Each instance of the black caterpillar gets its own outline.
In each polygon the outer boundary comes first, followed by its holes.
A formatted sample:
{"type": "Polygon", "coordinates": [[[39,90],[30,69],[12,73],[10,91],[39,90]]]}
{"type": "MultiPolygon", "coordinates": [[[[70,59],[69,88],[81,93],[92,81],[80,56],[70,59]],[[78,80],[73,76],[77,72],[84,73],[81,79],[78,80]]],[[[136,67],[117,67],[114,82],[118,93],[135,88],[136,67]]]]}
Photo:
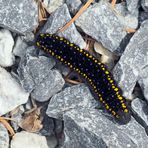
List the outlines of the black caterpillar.
{"type": "Polygon", "coordinates": [[[117,86],[111,74],[107,69],[105,65],[101,63],[94,57],[84,50],[79,48],[78,46],[72,43],[61,37],[51,34],[40,34],[37,38],[36,45],[60,61],[64,64],[78,73],[83,77],[85,78],[85,79],[91,87],[93,91],[94,92],[105,107],[112,115],[116,117],[120,123],[124,124],[128,122],[129,122],[131,116],[129,111],[125,102],[125,98],[122,95],[121,91],[117,86]]]}

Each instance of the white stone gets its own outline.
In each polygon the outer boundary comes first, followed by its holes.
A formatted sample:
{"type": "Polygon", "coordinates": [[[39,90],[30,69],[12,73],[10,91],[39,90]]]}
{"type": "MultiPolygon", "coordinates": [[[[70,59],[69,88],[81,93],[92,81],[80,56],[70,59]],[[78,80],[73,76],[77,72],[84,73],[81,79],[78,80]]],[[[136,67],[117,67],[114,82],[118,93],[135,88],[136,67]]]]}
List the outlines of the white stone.
{"type": "Polygon", "coordinates": [[[6,67],[13,65],[14,57],[13,53],[12,55],[13,44],[14,46],[14,41],[12,36],[10,32],[10,31],[3,29],[1,30],[0,31],[0,64],[1,66],[6,67]]]}
{"type": "Polygon", "coordinates": [[[4,68],[0,67],[0,115],[3,115],[7,113],[15,108],[20,105],[26,103],[28,99],[29,93],[26,93],[25,91],[17,81],[7,72],[4,68]]]}
{"type": "Polygon", "coordinates": [[[11,142],[11,148],[49,148],[47,144],[46,138],[43,136],[38,135],[33,133],[30,133],[23,131],[24,132],[16,133],[11,142]]]}

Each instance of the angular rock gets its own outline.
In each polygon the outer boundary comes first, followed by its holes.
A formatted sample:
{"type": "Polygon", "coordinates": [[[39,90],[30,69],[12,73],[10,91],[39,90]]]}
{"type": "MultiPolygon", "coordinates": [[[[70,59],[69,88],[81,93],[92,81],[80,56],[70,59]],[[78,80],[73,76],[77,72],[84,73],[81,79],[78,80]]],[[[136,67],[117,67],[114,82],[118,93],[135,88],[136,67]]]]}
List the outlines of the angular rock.
{"type": "Polygon", "coordinates": [[[81,0],[66,0],[66,3],[70,11],[74,16],[78,10],[82,7],[82,3],[81,0]]]}
{"type": "Polygon", "coordinates": [[[131,9],[134,11],[130,12],[128,11],[126,7],[126,3],[124,2],[120,3],[115,5],[117,6],[115,8],[117,12],[117,16],[118,18],[125,28],[126,29],[130,28],[135,29],[138,27],[138,8],[134,10],[135,9],[131,9]]]}
{"type": "Polygon", "coordinates": [[[28,47],[27,43],[23,41],[21,37],[19,35],[16,40],[16,42],[13,50],[13,54],[16,56],[18,56],[22,58],[25,56],[27,47],[28,47]]]}
{"type": "Polygon", "coordinates": [[[118,17],[111,7],[110,3],[109,3],[105,1],[100,1],[102,2],[96,3],[88,8],[76,21],[76,25],[81,28],[84,32],[103,44],[104,48],[105,47],[112,52],[115,51],[120,44],[122,40],[125,36],[126,35],[125,28],[118,18],[118,17]]]}
{"type": "Polygon", "coordinates": [[[14,57],[13,53],[12,52],[14,44],[14,40],[10,32],[10,31],[3,29],[1,30],[0,31],[0,65],[4,67],[12,66],[15,58],[14,57]]]}
{"type": "MultiPolygon", "coordinates": [[[[41,32],[45,33],[46,32],[53,34],[57,32],[59,28],[63,27],[65,24],[71,20],[71,16],[70,16],[68,8],[66,4],[63,5],[59,8],[52,14],[51,15],[48,19],[41,32]]],[[[58,35],[63,37],[69,40],[82,48],[85,48],[86,44],[83,39],[79,33],[76,29],[75,25],[73,24],[71,24],[66,30],[61,32],[62,33],[58,33],[58,35]]]]}
{"type": "Polygon", "coordinates": [[[48,74],[40,83],[36,84],[35,88],[34,89],[31,94],[32,97],[36,100],[41,102],[49,100],[49,98],[53,96],[55,94],[61,90],[65,83],[64,79],[63,79],[61,74],[56,70],[51,71],[53,70],[49,71],[48,74]]]}
{"type": "Polygon", "coordinates": [[[3,148],[9,148],[9,135],[6,129],[3,124],[0,123],[0,147],[3,148]]]}
{"type": "Polygon", "coordinates": [[[148,11],[148,0],[141,0],[141,4],[143,8],[147,13],[148,11]]]}
{"type": "Polygon", "coordinates": [[[28,31],[32,31],[37,27],[38,23],[38,7],[36,2],[31,0],[26,0],[22,1],[18,0],[1,0],[0,3],[0,22],[1,26],[3,26],[8,29],[14,31],[18,33],[23,33],[28,31]]]}
{"type": "Polygon", "coordinates": [[[25,91],[17,81],[4,69],[0,67],[0,91],[1,89],[0,94],[0,115],[3,115],[14,109],[18,106],[27,102],[29,94],[26,92],[25,91]]]}
{"type": "Polygon", "coordinates": [[[148,35],[147,37],[148,31],[148,21],[144,21],[139,30],[134,34],[126,48],[123,54],[120,59],[116,65],[113,70],[113,74],[115,79],[116,80],[123,91],[123,95],[128,98],[132,96],[131,95],[138,79],[140,72],[147,64],[148,46],[147,42],[148,40],[148,35]]]}
{"type": "Polygon", "coordinates": [[[58,3],[57,0],[44,0],[43,3],[46,7],[48,12],[51,13],[55,11],[57,9],[62,5],[64,4],[64,0],[58,0],[58,3]]]}
{"type": "MultiPolygon", "coordinates": [[[[145,99],[148,101],[148,66],[147,66],[141,70],[139,80],[138,81],[142,89],[145,99]]],[[[147,56],[147,58],[148,58],[148,57],[147,56]]],[[[148,62],[148,59],[147,60],[148,62]]],[[[148,65],[148,64],[147,63],[147,65],[148,65]]]]}
{"type": "Polygon", "coordinates": [[[102,148],[110,147],[113,148],[120,148],[129,147],[134,148],[139,147],[146,148],[148,144],[148,138],[143,128],[132,118],[130,122],[126,125],[118,125],[114,123],[105,117],[102,113],[97,110],[91,109],[80,109],[80,108],[75,110],[75,109],[71,110],[65,114],[64,115],[65,138],[64,148],[74,148],[78,147],[93,148],[97,148],[95,147],[102,148]]]}
{"type": "Polygon", "coordinates": [[[138,9],[139,5],[138,6],[139,0],[128,0],[127,2],[126,0],[127,7],[130,12],[132,12],[138,9]]]}
{"type": "Polygon", "coordinates": [[[30,92],[34,89],[36,84],[38,84],[43,81],[42,80],[46,78],[49,73],[51,68],[55,65],[55,61],[51,58],[42,56],[36,57],[34,53],[35,48],[33,47],[28,47],[30,48],[26,49],[26,54],[25,58],[22,59],[19,66],[18,71],[17,69],[20,79],[20,81],[22,85],[26,91],[30,92]]]}
{"type": "Polygon", "coordinates": [[[142,100],[138,98],[137,98],[133,100],[131,104],[132,109],[138,118],[140,118],[145,124],[146,125],[148,126],[148,110],[147,112],[148,105],[146,104],[147,103],[142,100]]]}
{"type": "Polygon", "coordinates": [[[20,144],[21,146],[21,148],[27,148],[25,147],[30,148],[49,148],[47,144],[46,138],[43,136],[38,135],[33,133],[29,133],[24,131],[23,132],[17,133],[15,134],[11,142],[11,148],[20,148],[20,144]]]}
{"type": "Polygon", "coordinates": [[[77,108],[89,108],[94,107],[94,103],[95,101],[90,92],[88,88],[84,85],[76,85],[74,86],[65,88],[63,91],[57,94],[52,97],[48,106],[46,113],[49,117],[57,118],[58,119],[62,119],[64,113],[72,109],[77,108]]]}

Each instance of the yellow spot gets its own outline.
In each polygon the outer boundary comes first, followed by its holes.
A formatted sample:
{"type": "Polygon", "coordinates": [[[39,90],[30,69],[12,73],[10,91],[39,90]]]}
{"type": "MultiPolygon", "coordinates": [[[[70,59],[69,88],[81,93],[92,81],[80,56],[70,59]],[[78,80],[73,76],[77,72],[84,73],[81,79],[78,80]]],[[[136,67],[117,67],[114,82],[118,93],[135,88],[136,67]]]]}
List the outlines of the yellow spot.
{"type": "Polygon", "coordinates": [[[60,38],[61,42],[63,39],[64,38],[60,38]]]}
{"type": "Polygon", "coordinates": [[[54,56],[54,52],[52,52],[51,55],[54,56]]]}
{"type": "Polygon", "coordinates": [[[119,95],[117,96],[119,100],[120,100],[124,99],[119,95]]]}
{"type": "Polygon", "coordinates": [[[127,113],[128,111],[128,109],[124,109],[124,112],[127,113]]]}
{"type": "Polygon", "coordinates": [[[78,51],[81,49],[77,48],[78,51]]]}
{"type": "Polygon", "coordinates": [[[58,60],[59,59],[62,57],[58,56],[58,60]]]}
{"type": "Polygon", "coordinates": [[[102,70],[105,70],[105,68],[102,68],[102,70]]]}
{"type": "Polygon", "coordinates": [[[123,103],[125,101],[122,100],[119,102],[123,103]]]}
{"type": "Polygon", "coordinates": [[[61,58],[61,62],[62,61],[65,59],[61,58]]]}
{"type": "Polygon", "coordinates": [[[113,80],[110,80],[110,83],[113,83],[113,80]]]}
{"type": "Polygon", "coordinates": [[[96,89],[96,86],[93,86],[94,89],[96,89]]]}
{"type": "MultiPolygon", "coordinates": [[[[109,74],[109,72],[107,71],[104,72],[107,74],[109,74]]],[[[103,68],[102,67],[102,69],[103,69],[103,68]]]]}
{"type": "Polygon", "coordinates": [[[41,37],[44,37],[44,34],[40,34],[41,37]]]}
{"type": "Polygon", "coordinates": [[[66,63],[69,65],[70,65],[70,63],[66,63]]]}
{"type": "Polygon", "coordinates": [[[110,109],[109,108],[108,104],[105,104],[106,109],[110,109]]]}
{"type": "Polygon", "coordinates": [[[71,43],[70,46],[71,46],[75,45],[71,43]]]}
{"type": "Polygon", "coordinates": [[[86,54],[86,56],[89,56],[89,54],[86,54]]]}
{"type": "Polygon", "coordinates": [[[67,44],[71,44],[68,42],[67,40],[67,44]]]}
{"type": "Polygon", "coordinates": [[[74,66],[70,65],[70,69],[71,68],[74,66]]]}
{"type": "Polygon", "coordinates": [[[105,104],[105,101],[103,99],[102,103],[105,104]]]}
{"type": "Polygon", "coordinates": [[[111,79],[109,76],[108,80],[112,80],[111,79]]]}
{"type": "Polygon", "coordinates": [[[99,61],[96,60],[93,62],[97,63],[99,61]]]}
{"type": "Polygon", "coordinates": [[[113,84],[112,88],[114,89],[115,87],[113,84]]]}
{"type": "Polygon", "coordinates": [[[90,55],[89,58],[92,58],[92,55],[90,55]]]}
{"type": "Polygon", "coordinates": [[[57,36],[54,38],[59,39],[59,37],[57,36]]]}
{"type": "Polygon", "coordinates": [[[97,92],[97,89],[93,90],[96,92],[97,92]]]}
{"type": "Polygon", "coordinates": [[[101,94],[98,94],[99,97],[101,97],[101,94]]]}
{"type": "Polygon", "coordinates": [[[40,43],[38,42],[35,44],[38,46],[40,46],[40,43]]]}
{"type": "Polygon", "coordinates": [[[81,52],[84,50],[80,49],[80,53],[81,52]]]}
{"type": "Polygon", "coordinates": [[[115,115],[116,115],[115,111],[112,111],[112,114],[115,115]]]}
{"type": "Polygon", "coordinates": [[[76,71],[79,71],[79,69],[76,69],[76,71]]]}
{"type": "Polygon", "coordinates": [[[104,98],[100,97],[100,101],[103,101],[103,99],[104,98]]]}
{"type": "Polygon", "coordinates": [[[86,75],[87,74],[83,74],[84,78],[86,75]]]}
{"type": "Polygon", "coordinates": [[[113,90],[118,91],[119,89],[117,87],[113,90]]]}

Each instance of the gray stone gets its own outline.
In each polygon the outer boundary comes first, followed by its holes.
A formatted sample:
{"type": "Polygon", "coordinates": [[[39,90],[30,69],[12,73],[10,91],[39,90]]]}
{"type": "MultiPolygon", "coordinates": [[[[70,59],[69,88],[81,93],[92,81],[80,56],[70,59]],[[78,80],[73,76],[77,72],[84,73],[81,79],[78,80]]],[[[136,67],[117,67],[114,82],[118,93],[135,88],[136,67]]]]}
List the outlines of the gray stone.
{"type": "Polygon", "coordinates": [[[117,14],[115,13],[111,7],[110,3],[109,3],[105,1],[100,1],[102,2],[96,3],[94,4],[87,9],[76,21],[76,25],[81,28],[84,32],[103,44],[104,48],[105,47],[112,52],[115,51],[120,44],[122,40],[125,36],[126,35],[125,28],[118,18],[117,14]]]}
{"type": "Polygon", "coordinates": [[[127,2],[126,0],[127,7],[130,12],[132,12],[138,9],[139,5],[138,6],[139,0],[128,0],[127,2]]]}
{"type": "MultiPolygon", "coordinates": [[[[70,16],[68,8],[66,4],[63,5],[59,8],[52,14],[51,15],[48,19],[46,23],[41,32],[45,33],[46,32],[53,34],[57,32],[59,28],[63,27],[65,24],[71,20],[71,16],[70,16]]],[[[60,33],[58,33],[58,35],[67,39],[71,42],[75,43],[76,44],[82,48],[85,48],[86,44],[83,39],[79,33],[76,29],[75,25],[73,24],[71,24],[66,30],[60,33]]]]}
{"type": "Polygon", "coordinates": [[[42,80],[46,78],[49,73],[51,68],[55,65],[55,61],[51,58],[42,56],[36,57],[34,52],[35,48],[34,47],[30,47],[28,48],[27,48],[25,57],[20,62],[18,70],[17,70],[19,75],[20,81],[22,85],[25,89],[26,91],[30,92],[34,89],[36,84],[39,84],[42,80]]]}
{"type": "Polygon", "coordinates": [[[15,60],[15,58],[12,52],[14,44],[14,40],[10,31],[5,29],[1,29],[0,32],[0,65],[4,67],[8,67],[13,65],[15,60]]]}
{"type": "Polygon", "coordinates": [[[84,107],[89,108],[94,107],[94,104],[93,104],[95,101],[92,96],[88,88],[84,85],[75,85],[75,86],[64,88],[66,89],[52,97],[48,106],[46,113],[49,117],[57,118],[58,119],[62,119],[64,113],[74,108],[79,108],[77,107],[86,108],[84,107]]]}
{"type": "Polygon", "coordinates": [[[44,116],[43,122],[42,120],[43,128],[38,132],[42,134],[42,136],[47,136],[45,137],[53,135],[54,133],[53,129],[54,130],[55,129],[54,124],[54,119],[50,118],[46,115],[47,116],[44,116]]]}
{"type": "Polygon", "coordinates": [[[0,3],[0,25],[3,26],[8,29],[22,34],[27,31],[32,31],[37,27],[38,23],[38,10],[37,3],[35,1],[29,0],[22,0],[24,1],[16,0],[1,0],[0,3]]]}
{"type": "Polygon", "coordinates": [[[147,13],[148,11],[148,0],[141,0],[141,4],[143,8],[147,13]]]}
{"type": "Polygon", "coordinates": [[[46,101],[55,94],[61,90],[65,83],[64,78],[63,80],[61,73],[60,75],[59,71],[55,70],[52,71],[52,70],[47,73],[48,74],[40,83],[36,84],[35,88],[34,89],[31,94],[31,98],[32,96],[35,100],[43,102],[44,101],[46,101]]]}
{"type": "Polygon", "coordinates": [[[64,4],[64,0],[58,0],[58,3],[57,0],[44,0],[43,3],[45,5],[48,12],[51,13],[55,11],[57,9],[62,5],[64,4]]]}
{"type": "Polygon", "coordinates": [[[74,16],[78,10],[82,7],[82,3],[81,0],[66,0],[66,3],[70,11],[74,16]]]}
{"type": "Polygon", "coordinates": [[[49,148],[56,148],[57,144],[58,144],[57,139],[55,136],[49,136],[51,137],[47,137],[47,143],[49,148]]]}
{"type": "Polygon", "coordinates": [[[148,13],[144,11],[143,11],[139,13],[139,20],[140,26],[142,22],[148,19],[148,13]]]}
{"type": "Polygon", "coordinates": [[[136,29],[138,26],[138,7],[136,10],[132,9],[134,11],[130,12],[128,11],[126,7],[126,3],[125,2],[121,2],[123,3],[116,4],[115,9],[117,12],[117,16],[118,18],[125,28],[125,29],[128,28],[136,29]]]}
{"type": "Polygon", "coordinates": [[[123,54],[120,59],[116,65],[113,70],[113,74],[115,79],[116,80],[123,91],[125,97],[131,97],[131,95],[138,79],[139,74],[142,69],[143,68],[147,65],[148,57],[148,43],[147,45],[148,38],[147,33],[148,35],[148,21],[145,21],[141,26],[139,30],[134,34],[126,48],[123,54]]]}
{"type": "Polygon", "coordinates": [[[3,124],[0,123],[0,147],[3,148],[9,148],[9,135],[6,129],[3,124]]]}
{"type": "Polygon", "coordinates": [[[21,146],[21,148],[27,148],[25,147],[30,148],[49,148],[47,144],[47,142],[46,137],[38,135],[34,133],[31,133],[23,131],[24,132],[16,133],[11,141],[11,148],[20,148],[20,144],[21,146]]]}
{"type": "Polygon", "coordinates": [[[21,36],[19,36],[16,38],[16,42],[15,45],[13,49],[13,54],[16,56],[18,56],[22,58],[25,56],[27,47],[28,47],[27,43],[23,41],[21,36]]]}
{"type": "Polygon", "coordinates": [[[9,112],[22,104],[25,104],[27,102],[29,95],[30,94],[26,92],[17,81],[15,78],[13,78],[11,74],[4,69],[5,68],[0,67],[0,116],[5,114],[9,112]]]}
{"type": "Polygon", "coordinates": [[[132,109],[136,115],[136,116],[142,120],[144,121],[142,122],[146,123],[144,124],[148,126],[148,109],[147,111],[148,105],[146,104],[147,103],[142,100],[138,98],[137,98],[133,100],[131,104],[132,109]]]}
{"type": "Polygon", "coordinates": [[[65,130],[64,128],[65,134],[65,141],[64,148],[84,148],[82,147],[89,148],[107,148],[105,147],[114,148],[126,148],[124,147],[136,148],[140,147],[143,148],[147,148],[148,142],[148,138],[143,128],[132,118],[130,122],[126,125],[119,125],[112,122],[108,119],[100,112],[98,110],[90,109],[80,109],[80,108],[76,110],[75,109],[71,110],[65,114],[64,115],[64,124],[65,130]]]}
{"type": "Polygon", "coordinates": [[[138,81],[142,89],[145,99],[148,101],[148,65],[140,71],[139,81],[138,79],[138,81]]]}

